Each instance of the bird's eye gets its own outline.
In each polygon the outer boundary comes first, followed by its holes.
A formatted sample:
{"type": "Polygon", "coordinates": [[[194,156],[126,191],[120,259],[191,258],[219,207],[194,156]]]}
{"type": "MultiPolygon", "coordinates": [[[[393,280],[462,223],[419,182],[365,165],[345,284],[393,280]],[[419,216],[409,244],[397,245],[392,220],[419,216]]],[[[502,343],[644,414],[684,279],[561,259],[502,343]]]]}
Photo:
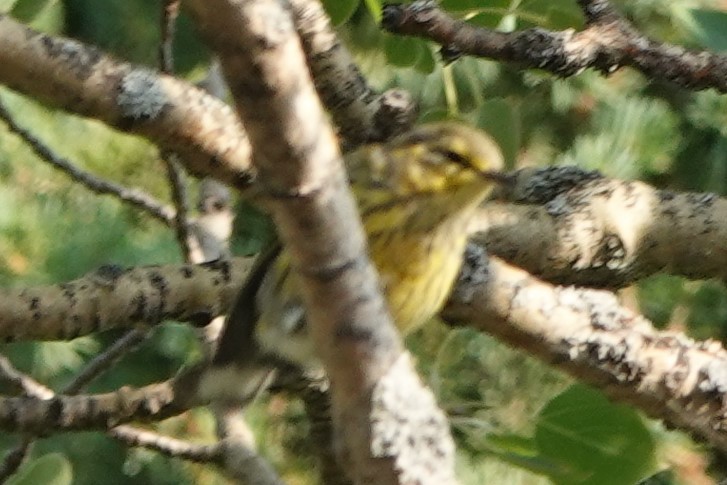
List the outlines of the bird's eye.
{"type": "Polygon", "coordinates": [[[470,164],[468,159],[462,154],[452,150],[446,149],[442,149],[438,152],[450,162],[455,163],[464,167],[469,167],[470,164]]]}

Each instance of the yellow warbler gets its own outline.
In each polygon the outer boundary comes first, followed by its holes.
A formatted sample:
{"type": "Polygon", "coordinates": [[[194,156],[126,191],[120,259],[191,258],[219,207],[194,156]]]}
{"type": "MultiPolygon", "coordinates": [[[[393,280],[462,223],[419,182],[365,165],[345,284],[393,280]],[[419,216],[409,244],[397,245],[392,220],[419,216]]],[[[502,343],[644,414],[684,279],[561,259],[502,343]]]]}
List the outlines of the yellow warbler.
{"type": "MultiPolygon", "coordinates": [[[[458,272],[467,240],[467,225],[477,205],[481,203],[496,182],[503,163],[499,148],[487,134],[459,123],[443,122],[419,126],[387,143],[367,146],[345,156],[352,189],[357,200],[367,238],[371,258],[379,273],[385,298],[397,327],[405,334],[419,327],[439,311],[449,293],[458,272]]],[[[257,265],[231,313],[212,369],[232,362],[249,364],[262,354],[306,367],[316,362],[307,331],[298,280],[285,251],[271,254],[257,265]]]]}

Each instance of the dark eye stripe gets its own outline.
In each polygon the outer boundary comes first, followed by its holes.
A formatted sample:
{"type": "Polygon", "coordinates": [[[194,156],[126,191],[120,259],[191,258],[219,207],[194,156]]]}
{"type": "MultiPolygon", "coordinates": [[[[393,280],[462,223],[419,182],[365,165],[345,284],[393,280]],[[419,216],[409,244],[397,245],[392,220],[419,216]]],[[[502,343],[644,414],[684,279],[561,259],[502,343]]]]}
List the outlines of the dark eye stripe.
{"type": "Polygon", "coordinates": [[[438,153],[449,161],[457,164],[465,168],[470,168],[470,162],[468,158],[460,153],[445,148],[441,148],[437,150],[437,154],[438,153]]]}

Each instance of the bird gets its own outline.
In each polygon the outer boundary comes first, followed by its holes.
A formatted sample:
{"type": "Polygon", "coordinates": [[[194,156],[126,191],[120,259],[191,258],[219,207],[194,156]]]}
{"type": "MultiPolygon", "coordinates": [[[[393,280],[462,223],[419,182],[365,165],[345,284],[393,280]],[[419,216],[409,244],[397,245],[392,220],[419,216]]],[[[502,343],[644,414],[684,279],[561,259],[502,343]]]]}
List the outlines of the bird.
{"type": "MultiPolygon", "coordinates": [[[[344,159],[352,192],[357,202],[367,242],[370,259],[377,270],[382,291],[394,322],[403,336],[420,327],[437,314],[445,302],[457,276],[468,239],[467,228],[476,210],[497,184],[504,182],[502,154],[497,144],[487,133],[459,122],[444,121],[420,125],[386,142],[367,145],[348,154],[344,159]]],[[[307,370],[321,367],[309,335],[301,293],[301,283],[285,249],[277,245],[258,258],[230,313],[212,364],[202,383],[202,394],[217,395],[231,393],[244,400],[257,392],[272,367],[283,362],[307,370]],[[233,382],[244,382],[237,388],[232,390],[233,382]]]]}

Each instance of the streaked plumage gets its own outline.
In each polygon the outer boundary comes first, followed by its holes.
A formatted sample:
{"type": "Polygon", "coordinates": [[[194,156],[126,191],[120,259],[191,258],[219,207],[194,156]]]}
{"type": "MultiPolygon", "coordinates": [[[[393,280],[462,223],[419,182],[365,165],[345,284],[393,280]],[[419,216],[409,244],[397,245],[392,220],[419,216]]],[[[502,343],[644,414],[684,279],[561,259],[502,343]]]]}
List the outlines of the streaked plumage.
{"type": "MultiPolygon", "coordinates": [[[[419,327],[438,312],[447,297],[458,271],[467,238],[466,227],[475,207],[487,196],[493,184],[493,174],[502,168],[502,157],[498,148],[487,134],[461,124],[445,122],[421,126],[384,144],[370,145],[347,156],[346,161],[353,190],[359,205],[373,263],[378,269],[385,296],[397,327],[405,334],[419,327]]],[[[255,335],[262,350],[301,365],[310,365],[314,360],[304,318],[304,312],[295,273],[291,271],[287,254],[282,251],[263,278],[256,300],[259,315],[255,335]]]]}

